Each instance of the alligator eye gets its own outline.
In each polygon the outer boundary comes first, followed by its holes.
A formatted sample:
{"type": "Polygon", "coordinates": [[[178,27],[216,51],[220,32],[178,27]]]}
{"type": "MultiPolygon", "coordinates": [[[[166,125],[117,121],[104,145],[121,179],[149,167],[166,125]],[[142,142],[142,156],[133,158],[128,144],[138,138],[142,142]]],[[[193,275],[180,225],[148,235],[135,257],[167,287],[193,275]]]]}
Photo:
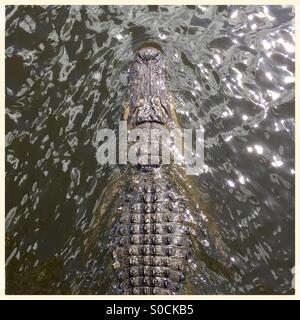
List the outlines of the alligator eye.
{"type": "Polygon", "coordinates": [[[154,59],[157,63],[160,59],[160,54],[158,53],[154,58],[154,59]]]}
{"type": "Polygon", "coordinates": [[[157,106],[161,105],[160,104],[160,98],[159,97],[155,97],[153,100],[154,104],[157,106]]]}
{"type": "Polygon", "coordinates": [[[137,105],[138,107],[142,107],[144,105],[145,101],[145,99],[141,98],[138,103],[137,105]]]}

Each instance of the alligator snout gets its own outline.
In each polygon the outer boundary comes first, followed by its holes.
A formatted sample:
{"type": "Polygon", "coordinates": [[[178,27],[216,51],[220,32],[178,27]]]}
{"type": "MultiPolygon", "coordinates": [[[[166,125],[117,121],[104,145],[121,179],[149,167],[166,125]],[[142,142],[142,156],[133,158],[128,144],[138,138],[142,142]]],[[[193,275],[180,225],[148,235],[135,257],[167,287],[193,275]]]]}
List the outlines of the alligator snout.
{"type": "Polygon", "coordinates": [[[129,127],[136,127],[144,124],[154,123],[169,127],[174,126],[175,120],[171,109],[170,96],[167,80],[166,66],[162,52],[154,47],[147,46],[139,49],[136,53],[135,59],[132,64],[129,70],[129,94],[130,98],[129,109],[124,111],[127,117],[124,117],[128,122],[129,127]]]}
{"type": "Polygon", "coordinates": [[[160,51],[152,47],[145,47],[147,48],[142,48],[138,51],[138,55],[141,60],[145,61],[149,61],[153,60],[158,61],[160,57],[160,51]]]}

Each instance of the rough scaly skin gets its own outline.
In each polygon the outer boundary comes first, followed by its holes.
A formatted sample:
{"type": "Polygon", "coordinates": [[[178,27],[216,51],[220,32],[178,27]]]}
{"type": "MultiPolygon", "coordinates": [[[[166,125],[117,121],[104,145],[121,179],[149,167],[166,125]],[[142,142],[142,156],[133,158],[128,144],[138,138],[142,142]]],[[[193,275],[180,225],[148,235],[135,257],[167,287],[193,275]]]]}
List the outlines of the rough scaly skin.
{"type": "MultiPolygon", "coordinates": [[[[119,285],[118,292],[124,294],[174,294],[179,293],[183,286],[187,265],[187,260],[190,255],[190,228],[186,220],[186,208],[185,201],[174,182],[170,181],[163,167],[149,166],[137,166],[136,172],[132,177],[130,187],[124,192],[125,196],[120,200],[118,210],[118,219],[114,226],[111,237],[111,246],[113,250],[113,266],[119,285]]],[[[138,51],[129,72],[130,103],[124,113],[124,119],[127,120],[128,128],[173,128],[175,124],[175,118],[167,85],[166,76],[166,67],[159,51],[153,48],[143,48],[138,51]]]]}
{"type": "Polygon", "coordinates": [[[138,178],[133,180],[132,187],[126,191],[126,196],[121,201],[119,209],[119,219],[115,226],[113,233],[114,248],[113,253],[114,267],[120,283],[120,288],[124,294],[174,294],[179,291],[185,276],[186,262],[190,255],[190,248],[189,227],[185,223],[185,204],[183,198],[167,179],[159,176],[153,171],[141,173],[138,178]]]}

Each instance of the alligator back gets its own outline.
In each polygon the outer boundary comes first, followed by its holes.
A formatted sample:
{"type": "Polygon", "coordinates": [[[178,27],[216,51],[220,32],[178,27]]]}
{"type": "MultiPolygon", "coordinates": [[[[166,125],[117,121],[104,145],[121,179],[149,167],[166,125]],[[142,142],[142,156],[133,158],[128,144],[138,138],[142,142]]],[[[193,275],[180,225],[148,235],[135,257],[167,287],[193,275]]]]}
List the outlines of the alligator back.
{"type": "Polygon", "coordinates": [[[120,283],[120,288],[123,294],[174,294],[179,291],[185,276],[185,271],[190,254],[190,228],[186,212],[185,200],[174,184],[169,182],[167,178],[161,176],[161,171],[155,173],[155,169],[151,169],[141,173],[132,180],[132,184],[120,202],[118,220],[114,227],[112,235],[113,259],[113,265],[120,283]]]}
{"type": "MultiPolygon", "coordinates": [[[[215,251],[211,245],[207,247],[208,240],[208,222],[206,216],[201,212],[207,212],[196,183],[190,183],[191,179],[182,173],[182,168],[178,168],[173,164],[166,165],[161,163],[164,155],[163,146],[169,149],[170,145],[165,140],[159,148],[159,152],[155,156],[159,163],[152,164],[152,153],[150,163],[139,162],[126,167],[126,175],[121,173],[116,182],[106,189],[100,200],[98,212],[93,225],[97,226],[88,238],[90,248],[95,243],[99,243],[108,250],[102,250],[99,254],[101,268],[103,276],[99,288],[107,293],[130,294],[179,294],[193,291],[192,286],[187,290],[187,278],[192,274],[187,270],[194,266],[193,255],[197,247],[197,260],[205,259],[209,256],[213,256],[215,251]],[[106,278],[106,274],[114,274],[113,279],[106,278]],[[210,250],[209,255],[204,252],[210,250]]],[[[174,129],[178,123],[166,79],[166,67],[160,52],[153,48],[145,48],[138,51],[129,73],[130,102],[125,105],[123,120],[127,121],[128,134],[136,129],[141,133],[154,129],[164,137],[164,129],[174,129]]],[[[153,139],[151,134],[151,142],[143,139],[143,144],[159,145],[161,141],[159,137],[153,139]]],[[[140,148],[140,159],[150,158],[147,149],[140,148]]],[[[218,271],[224,272],[221,265],[218,271]]]]}

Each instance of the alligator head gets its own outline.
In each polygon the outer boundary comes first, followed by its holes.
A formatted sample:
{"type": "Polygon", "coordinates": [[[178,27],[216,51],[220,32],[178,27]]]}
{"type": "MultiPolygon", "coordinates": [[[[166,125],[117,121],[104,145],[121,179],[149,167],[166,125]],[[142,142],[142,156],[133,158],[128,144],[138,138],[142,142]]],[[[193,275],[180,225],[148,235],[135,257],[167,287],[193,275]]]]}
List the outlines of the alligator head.
{"type": "Polygon", "coordinates": [[[162,55],[160,51],[153,47],[145,47],[138,50],[135,55],[135,58],[129,70],[129,91],[130,101],[125,110],[124,117],[128,122],[128,126],[132,128],[135,127],[140,126],[145,123],[156,123],[171,128],[175,126],[175,116],[167,84],[166,66],[162,55]]]}

